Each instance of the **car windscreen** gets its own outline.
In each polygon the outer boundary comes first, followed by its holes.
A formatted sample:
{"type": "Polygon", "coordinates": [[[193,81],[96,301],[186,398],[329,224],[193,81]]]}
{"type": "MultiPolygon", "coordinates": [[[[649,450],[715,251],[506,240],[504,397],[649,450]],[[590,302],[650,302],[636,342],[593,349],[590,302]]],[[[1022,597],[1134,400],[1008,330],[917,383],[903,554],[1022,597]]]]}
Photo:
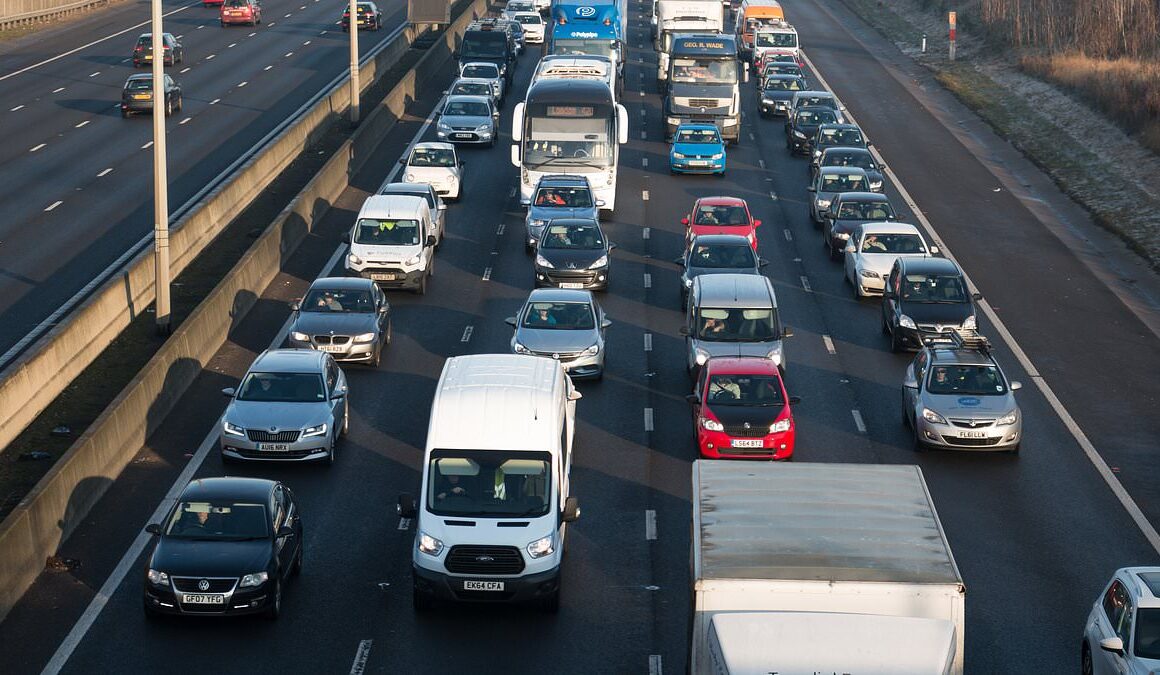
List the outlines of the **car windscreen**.
{"type": "Polygon", "coordinates": [[[317,373],[253,372],[246,376],[238,390],[237,399],[241,401],[274,402],[315,402],[324,401],[326,397],[321,375],[317,373]]]}
{"type": "Polygon", "coordinates": [[[605,242],[598,226],[594,225],[550,225],[543,234],[539,245],[540,249],[581,249],[585,250],[604,249],[605,242]]]}
{"type": "Polygon", "coordinates": [[[734,60],[721,60],[702,58],[677,58],[672,60],[670,80],[675,83],[722,84],[735,84],[738,80],[738,62],[734,60]]]}
{"type": "Polygon", "coordinates": [[[888,202],[872,201],[850,201],[842,203],[838,211],[838,218],[871,221],[880,221],[893,219],[895,215],[892,208],[888,202]]]}
{"type": "Polygon", "coordinates": [[[541,187],[537,192],[534,202],[535,206],[570,208],[591,208],[593,204],[591,192],[587,187],[541,187]]]}
{"type": "Polygon", "coordinates": [[[479,101],[453,101],[447,103],[443,113],[446,116],[458,116],[485,117],[489,116],[491,112],[487,104],[479,101]]]}
{"type": "Polygon", "coordinates": [[[705,402],[711,406],[783,406],[785,403],[780,382],[777,376],[760,374],[714,374],[709,377],[705,402]]]}
{"type": "Polygon", "coordinates": [[[491,96],[492,92],[491,86],[486,83],[457,83],[452,89],[450,93],[454,95],[468,95],[491,96]]]}
{"type": "Polygon", "coordinates": [[[861,132],[856,129],[823,129],[820,133],[819,144],[831,146],[856,146],[863,145],[864,141],[861,132]]]}
{"type": "Polygon", "coordinates": [[[760,47],[793,48],[797,48],[797,35],[794,33],[766,33],[760,32],[755,34],[755,46],[760,47]]]}
{"type": "Polygon", "coordinates": [[[751,269],[756,267],[755,255],[750,245],[708,245],[696,244],[691,250],[688,263],[688,267],[715,269],[727,268],[734,269],[751,269]]]}
{"type": "Polygon", "coordinates": [[[930,368],[926,390],[931,394],[942,395],[973,395],[978,396],[1007,394],[1007,386],[998,368],[992,365],[935,365],[930,368]]]}
{"type": "Polygon", "coordinates": [[[720,136],[716,129],[678,129],[674,142],[677,143],[703,143],[720,144],[720,136]]]}
{"type": "Polygon", "coordinates": [[[461,76],[488,79],[495,79],[499,77],[499,73],[498,68],[493,65],[484,65],[483,64],[466,66],[462,71],[461,76]]]}
{"type": "Polygon", "coordinates": [[[165,536],[177,538],[204,540],[235,540],[264,539],[270,537],[270,521],[265,504],[228,501],[180,501],[174,511],[164,529],[165,536]]]}
{"type": "Polygon", "coordinates": [[[420,228],[417,220],[403,220],[363,218],[356,223],[353,241],[357,244],[380,246],[415,246],[420,244],[420,228]]]}
{"type": "Polygon", "coordinates": [[[774,340],[779,338],[780,332],[776,309],[766,308],[747,309],[743,308],[712,308],[704,307],[697,314],[696,335],[700,340],[726,342],[753,342],[774,340]]]}
{"type": "Polygon", "coordinates": [[[821,176],[821,182],[818,189],[821,192],[839,193],[846,192],[864,191],[867,189],[865,176],[856,174],[827,174],[823,173],[821,176]]]}
{"type": "Polygon", "coordinates": [[[249,6],[249,0],[225,0],[225,6],[233,8],[243,8],[249,6]]]}
{"type": "Polygon", "coordinates": [[[518,452],[459,450],[436,450],[431,453],[430,463],[427,469],[428,483],[426,491],[428,510],[438,515],[481,517],[537,517],[547,514],[551,505],[552,483],[552,458],[548,452],[518,452]]]}
{"type": "Polygon", "coordinates": [[[475,35],[470,33],[464,37],[460,50],[461,58],[494,58],[505,57],[507,53],[507,37],[502,31],[490,35],[479,34],[475,35]]]}
{"type": "Polygon", "coordinates": [[[766,82],[765,91],[769,92],[780,91],[799,91],[804,90],[803,82],[797,79],[782,79],[771,79],[766,82]]]}
{"type": "Polygon", "coordinates": [[[589,303],[575,302],[533,302],[528,304],[521,326],[536,329],[573,330],[590,330],[595,328],[595,320],[593,311],[589,303]]]}
{"type": "Polygon", "coordinates": [[[909,302],[958,304],[968,302],[968,298],[961,278],[957,276],[945,275],[931,275],[908,273],[902,281],[901,294],[902,299],[909,302]]]}
{"type": "Polygon", "coordinates": [[[833,123],[837,121],[836,113],[830,109],[812,109],[810,110],[799,110],[795,116],[795,123],[800,126],[817,125],[829,123],[833,123]]]}
{"type": "Polygon", "coordinates": [[[1144,607],[1137,610],[1134,629],[1135,633],[1132,643],[1135,656],[1146,659],[1160,659],[1160,608],[1144,607]]]}
{"type": "Polygon", "coordinates": [[[454,150],[444,148],[415,148],[411,155],[408,164],[415,167],[454,167],[456,163],[454,150]]]}
{"type": "Polygon", "coordinates": [[[864,237],[860,250],[864,253],[879,253],[903,255],[908,254],[916,254],[925,252],[925,247],[920,236],[913,234],[893,234],[886,233],[882,234],[869,234],[864,237]]]}
{"type": "Polygon", "coordinates": [[[516,14],[515,20],[522,24],[541,25],[543,22],[541,17],[537,14],[516,14]]]}
{"type": "Polygon", "coordinates": [[[374,304],[369,290],[337,289],[314,288],[309,291],[300,306],[301,312],[340,313],[368,313],[374,311],[374,304]]]}
{"type": "Polygon", "coordinates": [[[700,204],[697,209],[693,222],[694,225],[727,226],[746,226],[750,224],[749,215],[746,208],[740,205],[712,205],[700,204]]]}
{"type": "Polygon", "coordinates": [[[861,168],[867,170],[874,170],[875,166],[873,158],[869,153],[857,152],[827,152],[821,161],[823,166],[847,166],[861,168]]]}

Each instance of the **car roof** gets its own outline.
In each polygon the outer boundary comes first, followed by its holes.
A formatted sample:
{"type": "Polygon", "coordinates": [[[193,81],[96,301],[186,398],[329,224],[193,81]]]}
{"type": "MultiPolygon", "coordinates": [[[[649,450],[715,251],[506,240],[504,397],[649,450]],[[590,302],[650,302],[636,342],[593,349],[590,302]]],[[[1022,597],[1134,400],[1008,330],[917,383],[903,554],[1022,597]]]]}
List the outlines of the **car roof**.
{"type": "Polygon", "coordinates": [[[862,154],[871,155],[870,151],[866,148],[855,146],[832,146],[824,149],[822,153],[845,154],[862,154]]]}
{"type": "Polygon", "coordinates": [[[711,123],[681,123],[678,127],[678,131],[682,129],[703,130],[709,130],[711,129],[715,131],[718,129],[716,125],[711,123]]]}
{"type": "Polygon", "coordinates": [[[614,104],[613,94],[606,80],[562,78],[542,78],[535,81],[529,90],[529,98],[536,104],[574,104],[579,99],[595,105],[610,106],[614,104]]]}
{"type": "Polygon", "coordinates": [[[739,246],[750,247],[751,243],[746,236],[734,234],[701,234],[694,237],[691,243],[695,245],[718,246],[739,246]]]}
{"type": "Polygon", "coordinates": [[[453,144],[445,142],[430,141],[418,143],[414,146],[414,149],[441,149],[454,151],[455,147],[453,144]]]}
{"type": "Polygon", "coordinates": [[[711,196],[699,198],[693,206],[701,205],[712,206],[747,206],[746,201],[741,198],[729,196],[711,196]]]}
{"type": "Polygon", "coordinates": [[[532,291],[528,297],[528,302],[582,302],[591,304],[594,299],[592,292],[588,290],[551,288],[540,288],[532,291]]]}
{"type": "Polygon", "coordinates": [[[829,129],[852,130],[862,130],[856,124],[844,123],[825,123],[819,126],[819,129],[829,129]]]}
{"type": "Polygon", "coordinates": [[[592,188],[586,176],[578,175],[550,174],[539,177],[538,185],[542,186],[548,184],[556,186],[570,186],[592,188]]]}
{"type": "Polygon", "coordinates": [[[491,80],[487,78],[469,77],[459,77],[452,83],[452,87],[458,84],[464,83],[484,85],[490,87],[491,85],[491,80]]]}
{"type": "Polygon", "coordinates": [[[411,183],[395,182],[384,186],[378,192],[379,195],[394,194],[417,196],[422,195],[429,196],[434,190],[433,186],[428,183],[411,183]]]}
{"type": "Polygon", "coordinates": [[[862,202],[866,201],[884,203],[889,203],[889,198],[885,195],[881,193],[856,191],[841,193],[837,198],[844,202],[850,202],[855,201],[862,202]]]}
{"type": "Polygon", "coordinates": [[[728,273],[697,276],[694,283],[701,304],[713,307],[756,307],[777,306],[776,299],[769,280],[762,275],[728,273]]]}
{"type": "Polygon", "coordinates": [[[803,98],[808,97],[827,97],[834,98],[834,96],[831,92],[823,90],[805,90],[803,91],[795,92],[795,96],[803,98]]]}
{"type": "Polygon", "coordinates": [[[587,218],[556,218],[550,220],[548,224],[550,226],[565,226],[569,227],[584,226],[594,226],[599,228],[599,222],[597,219],[587,218]]]}
{"type": "Polygon", "coordinates": [[[320,370],[325,357],[325,352],[321,352],[310,349],[286,348],[267,350],[260,354],[249,367],[251,371],[258,370],[265,372],[311,372],[320,370]]]}
{"type": "Polygon", "coordinates": [[[152,73],[137,73],[130,75],[127,79],[127,81],[148,80],[152,79],[152,73]]]}
{"type": "Polygon", "coordinates": [[[931,348],[931,363],[982,366],[997,366],[993,358],[977,350],[938,345],[931,348]]]}
{"type": "Polygon", "coordinates": [[[486,61],[471,61],[463,64],[463,68],[466,68],[470,66],[487,66],[494,67],[498,73],[499,67],[496,63],[486,61]]]}
{"type": "Polygon", "coordinates": [[[210,477],[192,480],[181,493],[180,501],[217,500],[252,500],[264,505],[277,482],[272,480],[246,477],[210,477]]]}
{"type": "Polygon", "coordinates": [[[921,234],[916,226],[910,224],[898,222],[866,222],[856,227],[866,234],[915,234],[921,236],[921,234]]]}
{"type": "Polygon", "coordinates": [[[358,290],[369,290],[375,283],[368,278],[349,276],[342,277],[323,277],[315,280],[310,284],[310,289],[321,288],[329,289],[358,290]]]}
{"type": "Polygon", "coordinates": [[[447,96],[447,103],[456,102],[477,102],[486,104],[491,101],[490,97],[476,95],[460,94],[455,94],[447,96]]]}
{"type": "Polygon", "coordinates": [[[866,175],[866,170],[860,167],[855,167],[835,165],[822,165],[819,169],[819,174],[832,175],[866,175]]]}
{"type": "Polygon", "coordinates": [[[368,197],[364,202],[357,217],[378,218],[411,219],[418,219],[427,207],[427,200],[423,197],[407,194],[381,194],[368,197]]]}
{"type": "Polygon", "coordinates": [[[925,274],[936,274],[941,275],[956,274],[961,275],[961,271],[953,261],[947,258],[937,257],[930,257],[928,258],[899,258],[898,263],[906,273],[925,274]]]}
{"type": "Polygon", "coordinates": [[[1127,577],[1129,581],[1134,582],[1134,588],[1130,589],[1135,596],[1137,606],[1153,608],[1160,607],[1160,567],[1151,567],[1140,566],[1118,569],[1117,576],[1122,575],[1127,577]]]}

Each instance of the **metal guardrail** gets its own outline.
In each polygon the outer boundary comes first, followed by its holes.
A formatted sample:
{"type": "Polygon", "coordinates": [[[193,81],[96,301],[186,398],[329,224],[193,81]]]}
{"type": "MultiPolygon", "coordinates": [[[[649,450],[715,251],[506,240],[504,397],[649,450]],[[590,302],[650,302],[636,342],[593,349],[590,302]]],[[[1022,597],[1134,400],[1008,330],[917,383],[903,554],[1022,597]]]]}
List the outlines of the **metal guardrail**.
{"type": "Polygon", "coordinates": [[[51,0],[0,0],[0,29],[7,28],[17,25],[33,23],[46,20],[54,17],[108,4],[114,0],[75,0],[71,1],[51,0]]]}

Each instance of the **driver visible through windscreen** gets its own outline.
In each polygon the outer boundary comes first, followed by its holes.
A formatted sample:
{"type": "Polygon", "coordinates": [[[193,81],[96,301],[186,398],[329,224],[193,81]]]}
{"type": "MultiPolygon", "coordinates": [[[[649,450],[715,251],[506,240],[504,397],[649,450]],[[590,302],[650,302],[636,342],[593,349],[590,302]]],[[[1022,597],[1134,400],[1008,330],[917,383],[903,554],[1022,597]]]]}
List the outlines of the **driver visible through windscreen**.
{"type": "Polygon", "coordinates": [[[241,401],[278,402],[314,402],[326,400],[321,376],[316,373],[263,373],[255,372],[248,375],[241,385],[236,398],[241,401]]]}
{"type": "Polygon", "coordinates": [[[902,299],[910,302],[959,304],[967,302],[967,295],[961,279],[956,276],[933,276],[913,274],[909,274],[905,277],[901,292],[902,299]]]}
{"type": "Polygon", "coordinates": [[[538,329],[573,330],[592,330],[595,326],[595,320],[591,306],[586,303],[574,302],[537,302],[530,304],[522,322],[523,327],[538,329]]]}
{"type": "Polygon", "coordinates": [[[751,342],[768,341],[778,339],[780,333],[775,309],[710,308],[702,308],[697,316],[697,338],[707,341],[734,342],[751,342]]]}
{"type": "Polygon", "coordinates": [[[414,246],[420,244],[420,230],[418,222],[414,220],[398,220],[363,218],[358,221],[355,228],[354,243],[359,244],[381,246],[414,246]]]}
{"type": "Polygon", "coordinates": [[[269,536],[269,527],[270,519],[266,514],[265,505],[252,503],[211,502],[181,502],[174,511],[165,529],[165,534],[170,537],[205,540],[230,540],[263,539],[269,536]]]}
{"type": "Polygon", "coordinates": [[[429,511],[441,515],[484,517],[537,517],[547,513],[550,506],[551,460],[547,453],[521,452],[517,456],[497,451],[437,450],[432,452],[428,474],[427,499],[429,511]]]}

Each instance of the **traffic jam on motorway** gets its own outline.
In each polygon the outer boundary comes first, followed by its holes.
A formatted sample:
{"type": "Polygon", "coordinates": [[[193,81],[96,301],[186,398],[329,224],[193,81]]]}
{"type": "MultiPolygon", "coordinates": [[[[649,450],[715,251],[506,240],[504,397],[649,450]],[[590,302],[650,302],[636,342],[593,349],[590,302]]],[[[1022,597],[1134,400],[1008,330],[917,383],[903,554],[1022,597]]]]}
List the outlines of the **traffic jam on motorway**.
{"type": "MultiPolygon", "coordinates": [[[[521,238],[531,287],[511,317],[510,353],[459,355],[445,359],[432,401],[417,492],[398,495],[397,515],[413,524],[411,601],[417,613],[466,602],[523,604],[558,613],[565,541],[582,508],[571,488],[575,427],[583,416],[582,389],[603,379],[614,321],[601,302],[614,283],[617,246],[602,219],[617,208],[620,155],[631,131],[625,103],[629,8],[625,0],[510,0],[499,16],[473,21],[455,53],[457,73],[433,113],[433,140],[411,143],[393,168],[399,177],[364,200],[346,235],[340,275],[318,277],[294,306],[284,347],[262,351],[235,387],[228,387],[216,445],[223,463],[341,462],[342,439],[350,429],[352,391],[343,367],[378,367],[393,343],[392,293],[426,294],[471,171],[469,146],[492,147],[510,130],[513,192],[526,210],[521,238]],[[516,90],[514,75],[525,50],[536,59],[528,89],[516,90]],[[511,130],[499,124],[504,109],[511,112],[511,130]]],[[[694,611],[688,664],[692,673],[817,672],[962,673],[965,591],[926,484],[914,467],[874,466],[847,474],[850,465],[794,463],[796,435],[792,316],[784,315],[757,243],[766,231],[756,205],[724,191],[682,205],[679,294],[692,445],[694,611]],[[796,485],[837,492],[872,483],[899,503],[796,502],[784,496],[796,485]],[[813,537],[777,525],[769,513],[796,508],[817,521],[813,537]],[[854,529],[830,527],[834,516],[885,532],[875,547],[854,529]]],[[[854,301],[879,305],[883,349],[915,354],[897,378],[897,414],[915,450],[1020,452],[1025,426],[1017,396],[1023,384],[1008,377],[980,323],[976,303],[982,298],[922,225],[903,221],[886,191],[885,164],[847,109],[807,66],[797,32],[776,0],[651,0],[651,24],[667,145],[667,174],[727,176],[730,148],[745,142],[742,119],[784,142],[787,160],[802,163],[816,254],[834,260],[854,301]],[[756,103],[743,117],[742,88],[753,87],[756,103]]],[[[146,527],[153,539],[143,572],[143,605],[146,616],[260,614],[275,620],[304,562],[304,515],[289,484],[260,478],[214,477],[190,481],[163,519],[146,527]]],[[[1080,664],[1084,673],[1148,672],[1160,666],[1160,568],[1130,567],[1115,571],[1084,623],[1080,664]]],[[[134,73],[123,86],[122,116],[153,110],[152,75],[134,73]]],[[[220,23],[260,24],[262,5],[256,0],[223,0],[220,23]]],[[[357,3],[358,30],[381,30],[383,15],[373,2],[357,3]]],[[[168,32],[162,38],[164,66],[183,63],[184,45],[168,32]]],[[[151,35],[143,34],[131,54],[135,68],[155,59],[151,35]]],[[[165,75],[166,115],[182,110],[182,87],[165,75]]],[[[339,23],[349,31],[349,7],[339,23]]]]}

